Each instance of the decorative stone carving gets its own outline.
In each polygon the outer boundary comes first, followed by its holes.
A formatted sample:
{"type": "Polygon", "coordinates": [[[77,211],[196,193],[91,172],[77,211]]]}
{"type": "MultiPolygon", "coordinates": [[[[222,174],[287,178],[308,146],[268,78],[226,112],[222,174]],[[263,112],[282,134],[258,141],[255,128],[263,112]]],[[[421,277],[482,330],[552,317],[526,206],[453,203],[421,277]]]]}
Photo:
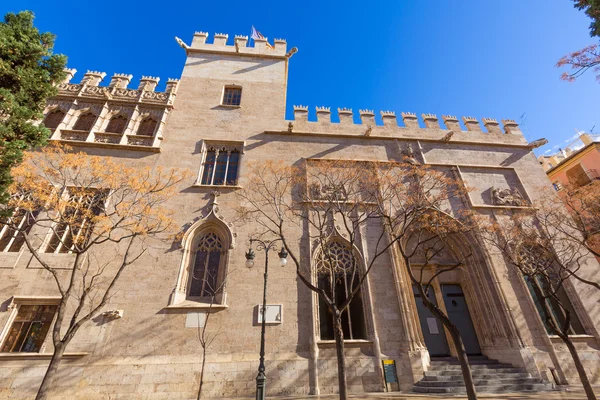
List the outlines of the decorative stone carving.
{"type": "Polygon", "coordinates": [[[319,183],[314,183],[309,186],[309,194],[311,199],[316,200],[329,200],[342,201],[347,200],[348,196],[346,189],[343,184],[328,184],[322,185],[319,183]]]}
{"type": "Polygon", "coordinates": [[[508,189],[501,189],[493,187],[491,189],[492,199],[494,205],[520,206],[526,205],[526,201],[520,193],[516,188],[508,189]]]}
{"type": "Polygon", "coordinates": [[[104,317],[111,320],[123,318],[123,310],[108,310],[110,311],[106,311],[101,314],[104,317]]]}
{"type": "Polygon", "coordinates": [[[113,96],[117,98],[136,99],[139,97],[141,92],[137,90],[129,89],[117,89],[113,91],[113,96]]]}
{"type": "Polygon", "coordinates": [[[61,133],[61,139],[63,140],[80,141],[86,141],[87,138],[90,132],[84,131],[62,130],[61,133]]]}
{"type": "Polygon", "coordinates": [[[130,145],[145,146],[152,146],[154,138],[152,137],[145,137],[132,135],[128,135],[128,144],[130,145]]]}
{"type": "Polygon", "coordinates": [[[157,101],[164,102],[168,100],[169,96],[167,93],[162,92],[158,92],[144,91],[142,95],[142,98],[148,100],[153,100],[157,101]]]}
{"type": "Polygon", "coordinates": [[[62,83],[58,85],[58,88],[59,92],[67,92],[67,94],[71,94],[79,92],[83,87],[83,85],[81,84],[62,83]]]}
{"type": "Polygon", "coordinates": [[[403,161],[410,164],[414,165],[418,165],[422,164],[415,158],[415,153],[414,151],[411,143],[407,143],[405,148],[402,152],[403,156],[403,161]]]}

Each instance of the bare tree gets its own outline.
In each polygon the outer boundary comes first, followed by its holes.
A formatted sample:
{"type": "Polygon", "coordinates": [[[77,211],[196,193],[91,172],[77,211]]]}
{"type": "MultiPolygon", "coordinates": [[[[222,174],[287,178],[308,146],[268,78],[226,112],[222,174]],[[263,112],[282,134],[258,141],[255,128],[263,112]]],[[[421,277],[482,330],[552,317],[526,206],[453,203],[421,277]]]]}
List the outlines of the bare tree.
{"type": "Polygon", "coordinates": [[[463,240],[455,240],[469,235],[472,229],[463,200],[467,190],[454,175],[452,171],[406,162],[408,163],[389,163],[379,169],[379,188],[381,195],[378,201],[378,212],[383,220],[392,241],[398,244],[396,247],[412,283],[420,295],[421,301],[449,332],[459,360],[467,394],[469,399],[476,399],[477,395],[464,344],[458,329],[446,314],[428,295],[433,282],[441,275],[463,266],[472,256],[472,248],[463,240]],[[441,257],[451,255],[451,260],[442,267],[434,268],[434,264],[438,264],[441,257]],[[458,247],[457,242],[463,242],[463,247],[458,247]]]}
{"type": "MultiPolygon", "coordinates": [[[[573,245],[579,245],[600,259],[600,181],[593,181],[583,186],[565,186],[557,195],[548,194],[535,204],[535,217],[540,223],[540,227],[546,236],[557,236],[557,242],[566,240],[573,245]]],[[[589,283],[599,289],[598,283],[590,283],[589,283]]]]}
{"type": "Polygon", "coordinates": [[[35,259],[53,278],[61,298],[56,310],[56,317],[51,333],[54,352],[35,399],[42,400],[47,398],[64,353],[82,325],[98,314],[110,298],[116,284],[125,269],[142,256],[153,239],[169,239],[168,234],[174,228],[171,213],[164,204],[175,192],[175,187],[186,175],[173,170],[165,171],[158,169],[126,167],[108,159],[73,152],[68,148],[53,146],[27,154],[24,162],[12,171],[14,182],[10,188],[11,200],[8,205],[13,211],[13,216],[2,221],[24,244],[35,259]],[[45,253],[63,253],[71,255],[58,266],[45,253]]]}
{"type": "MultiPolygon", "coordinates": [[[[339,396],[342,400],[348,398],[344,349],[344,339],[359,332],[353,330],[349,308],[360,299],[368,275],[380,257],[405,238],[411,224],[408,219],[402,226],[394,213],[398,207],[389,205],[401,199],[409,214],[417,213],[425,221],[432,203],[415,211],[408,211],[409,203],[415,205],[423,198],[423,193],[414,191],[414,185],[407,185],[400,175],[393,175],[390,171],[419,171],[422,180],[442,178],[446,183],[448,178],[433,173],[429,168],[407,164],[345,161],[335,160],[309,160],[297,168],[280,163],[267,162],[251,165],[249,181],[244,190],[239,193],[240,201],[239,213],[248,220],[255,221],[261,228],[261,233],[280,238],[294,263],[299,280],[308,288],[317,294],[324,313],[331,319],[338,363],[339,396]],[[301,231],[305,240],[313,250],[313,254],[301,253],[294,241],[298,239],[294,232],[301,231]],[[365,249],[362,244],[368,231],[369,241],[365,249]]],[[[439,193],[440,198],[445,194],[439,193]]]]}
{"type": "Polygon", "coordinates": [[[570,336],[573,332],[573,311],[565,293],[565,285],[571,277],[576,277],[582,262],[588,256],[587,252],[582,253],[578,243],[565,240],[561,241],[543,226],[537,218],[536,209],[529,212],[515,213],[504,218],[498,218],[493,223],[485,227],[483,237],[491,244],[498,249],[512,267],[522,276],[533,296],[545,326],[552,333],[558,336],[564,342],[570,353],[588,399],[595,400],[596,398],[585,369],[570,336]]]}
{"type": "MultiPolygon", "coordinates": [[[[218,276],[212,276],[202,277],[196,276],[195,271],[192,275],[192,279],[200,280],[203,279],[207,288],[207,292],[210,293],[209,300],[209,306],[204,315],[204,320],[200,321],[200,315],[198,318],[197,337],[201,347],[201,366],[199,378],[199,383],[197,395],[197,400],[201,400],[204,383],[204,379],[206,360],[209,349],[214,341],[221,333],[221,326],[217,325],[215,330],[212,326],[211,322],[209,330],[209,321],[212,321],[211,315],[214,311],[213,307],[217,301],[217,297],[223,294],[227,283],[227,278],[234,270],[228,270],[220,281],[218,276]]],[[[208,270],[207,274],[214,273],[208,270]]]]}

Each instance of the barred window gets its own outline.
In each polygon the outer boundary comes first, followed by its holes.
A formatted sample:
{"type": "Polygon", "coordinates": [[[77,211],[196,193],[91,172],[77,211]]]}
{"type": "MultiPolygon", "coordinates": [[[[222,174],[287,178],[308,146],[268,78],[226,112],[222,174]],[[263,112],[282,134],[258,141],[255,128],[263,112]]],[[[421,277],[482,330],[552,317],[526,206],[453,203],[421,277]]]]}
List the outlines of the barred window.
{"type": "Polygon", "coordinates": [[[57,309],[57,305],[24,305],[22,304],[17,306],[17,314],[10,328],[0,351],[13,353],[18,352],[39,352],[44,342],[57,309]]]}
{"type": "Polygon", "coordinates": [[[238,147],[227,147],[229,146],[218,147],[210,146],[206,151],[202,171],[201,185],[217,185],[234,186],[237,184],[240,154],[238,147]]]}
{"type": "MultiPolygon", "coordinates": [[[[25,241],[25,235],[28,234],[32,227],[38,212],[32,212],[19,207],[16,207],[13,211],[11,216],[7,217],[0,221],[0,252],[19,252],[25,241]]],[[[19,194],[20,200],[25,201],[29,199],[27,194],[19,194]]]]}
{"type": "Polygon", "coordinates": [[[199,240],[191,273],[190,285],[188,293],[190,297],[214,297],[218,292],[219,286],[219,277],[221,260],[224,253],[224,248],[221,238],[212,231],[204,234],[199,240]]]}
{"type": "Polygon", "coordinates": [[[90,112],[85,113],[78,117],[78,119],[73,127],[73,130],[87,131],[91,131],[96,121],[97,117],[97,116],[90,112]]]}
{"type": "Polygon", "coordinates": [[[241,99],[242,89],[238,87],[225,87],[224,89],[223,100],[222,104],[224,105],[239,106],[241,103],[241,99]]]}
{"type": "Polygon", "coordinates": [[[537,284],[539,289],[545,292],[542,280],[538,277],[532,278],[524,277],[528,288],[533,299],[537,310],[543,322],[548,334],[554,334],[549,324],[546,320],[542,302],[545,302],[550,312],[550,317],[556,326],[562,327],[566,320],[566,311],[569,311],[570,317],[570,324],[568,334],[584,334],[586,333],[570,301],[564,288],[560,287],[557,291],[558,301],[554,298],[545,294],[543,299],[538,296],[533,287],[534,284],[537,284]]]}
{"type": "Polygon", "coordinates": [[[128,119],[125,116],[121,115],[116,115],[111,118],[104,132],[122,134],[124,131],[126,127],[128,119]]]}
{"type": "Polygon", "coordinates": [[[66,115],[63,111],[59,110],[55,110],[47,114],[43,122],[45,127],[52,130],[56,129],[60,124],[64,118],[65,114],[66,115]]]}
{"type": "Polygon", "coordinates": [[[137,135],[144,136],[154,136],[155,131],[157,126],[157,122],[154,118],[146,117],[148,118],[143,119],[139,126],[137,131],[137,135]]]}
{"type": "MultiPolygon", "coordinates": [[[[346,301],[351,292],[357,287],[359,279],[357,262],[349,245],[336,241],[328,242],[319,252],[316,257],[315,262],[319,288],[324,290],[330,298],[335,298],[335,302],[339,306],[346,301]]],[[[360,339],[366,339],[367,335],[361,290],[360,288],[342,315],[342,327],[345,340],[360,339]]],[[[319,314],[320,336],[321,340],[334,340],[334,329],[333,316],[325,301],[319,297],[319,314]]]]}
{"type": "Polygon", "coordinates": [[[104,207],[107,195],[106,191],[95,189],[69,188],[64,195],[68,197],[64,209],[60,211],[60,221],[52,227],[51,237],[45,250],[46,253],[69,253],[86,245],[92,232],[94,224],[94,217],[99,215],[104,211],[104,207]]]}

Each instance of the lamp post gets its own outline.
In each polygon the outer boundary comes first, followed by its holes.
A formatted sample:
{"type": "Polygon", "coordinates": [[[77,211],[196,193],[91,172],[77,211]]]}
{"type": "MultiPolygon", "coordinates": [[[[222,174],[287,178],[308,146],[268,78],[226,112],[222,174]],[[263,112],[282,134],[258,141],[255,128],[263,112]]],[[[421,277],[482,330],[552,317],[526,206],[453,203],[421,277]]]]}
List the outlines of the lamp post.
{"type": "MultiPolygon", "coordinates": [[[[250,268],[254,268],[254,262],[255,254],[252,248],[253,242],[257,244],[256,249],[259,251],[264,249],[265,255],[264,286],[263,293],[263,300],[261,312],[262,314],[261,333],[260,352],[260,358],[258,370],[258,374],[256,378],[256,400],[264,400],[266,393],[266,380],[264,359],[265,351],[265,339],[266,317],[266,301],[268,270],[268,254],[270,250],[276,250],[276,242],[281,241],[281,239],[277,239],[270,241],[265,241],[250,238],[250,247],[246,255],[246,267],[250,268]]],[[[279,263],[283,268],[287,263],[287,252],[283,246],[278,254],[280,258],[279,263]]]]}

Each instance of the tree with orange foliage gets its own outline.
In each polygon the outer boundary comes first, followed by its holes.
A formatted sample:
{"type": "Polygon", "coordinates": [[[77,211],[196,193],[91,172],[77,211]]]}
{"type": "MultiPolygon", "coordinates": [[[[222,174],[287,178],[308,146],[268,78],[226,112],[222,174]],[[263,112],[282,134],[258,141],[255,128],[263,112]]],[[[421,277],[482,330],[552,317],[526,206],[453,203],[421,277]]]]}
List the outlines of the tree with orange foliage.
{"type": "MultiPolygon", "coordinates": [[[[331,319],[333,340],[335,340],[338,371],[339,399],[348,399],[344,342],[346,337],[352,338],[357,333],[349,321],[350,310],[355,303],[361,305],[362,293],[368,285],[367,277],[382,255],[387,254],[397,246],[402,247],[412,232],[438,220],[438,234],[449,235],[456,229],[456,218],[440,218],[442,204],[447,204],[450,186],[460,190],[447,175],[424,166],[407,163],[385,163],[336,160],[309,160],[296,167],[268,161],[249,165],[248,182],[238,194],[240,201],[238,212],[243,218],[259,225],[260,234],[280,239],[293,262],[300,281],[319,297],[321,320],[331,319]]],[[[466,378],[470,400],[476,398],[472,379],[466,378]]],[[[378,372],[383,383],[381,367],[378,362],[378,372]]],[[[465,367],[470,375],[468,362],[465,367]]],[[[415,282],[422,284],[415,276],[415,282]]]]}
{"type": "MultiPolygon", "coordinates": [[[[582,75],[591,68],[596,74],[596,78],[600,81],[600,52],[597,44],[592,44],[582,49],[568,54],[562,57],[556,64],[557,67],[569,66],[573,71],[569,73],[565,72],[561,75],[561,79],[572,82],[582,75]]],[[[582,10],[592,19],[589,29],[591,37],[600,37],[600,3],[596,0],[573,0],[575,9],[582,10]]]]}
{"type": "Polygon", "coordinates": [[[84,323],[96,316],[109,299],[114,287],[124,270],[144,254],[150,240],[165,240],[174,228],[171,212],[165,207],[165,202],[176,193],[176,186],[187,174],[172,170],[127,167],[109,159],[73,151],[64,147],[53,146],[26,154],[24,162],[12,170],[13,181],[9,190],[11,197],[7,206],[13,210],[12,216],[1,221],[26,247],[33,257],[52,277],[61,298],[57,306],[55,321],[51,331],[54,352],[35,399],[42,400],[47,398],[66,348],[84,323]],[[69,268],[63,261],[58,269],[44,253],[69,253],[69,268]]]}
{"type": "MultiPolygon", "coordinates": [[[[541,214],[539,217],[547,226],[557,230],[563,234],[566,239],[582,246],[596,257],[600,258],[600,181],[595,180],[581,187],[567,186],[558,193],[558,197],[554,196],[545,198],[539,208],[541,214]]],[[[600,289],[597,283],[593,285],[600,289]]]]}

